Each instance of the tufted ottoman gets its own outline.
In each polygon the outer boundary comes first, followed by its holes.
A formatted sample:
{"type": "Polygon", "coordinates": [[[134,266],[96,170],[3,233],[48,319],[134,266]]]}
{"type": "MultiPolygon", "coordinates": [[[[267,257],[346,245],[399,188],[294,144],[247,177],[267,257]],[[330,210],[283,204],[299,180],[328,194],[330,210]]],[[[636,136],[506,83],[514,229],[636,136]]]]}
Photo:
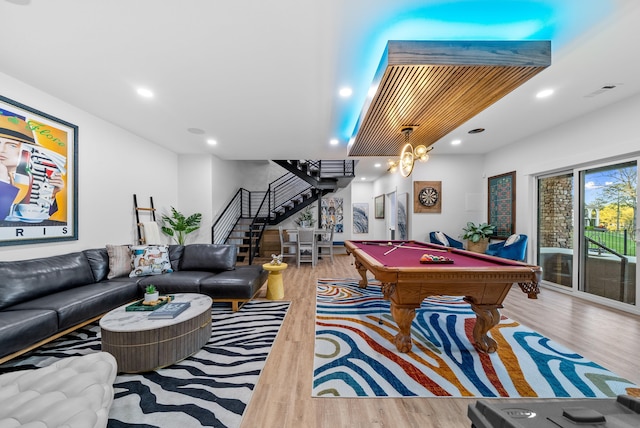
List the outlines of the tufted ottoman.
{"type": "Polygon", "coordinates": [[[110,408],[114,397],[113,384],[117,371],[117,365],[113,356],[105,351],[82,356],[65,358],[46,367],[30,370],[17,371],[0,375],[0,428],[11,428],[29,424],[29,427],[40,428],[67,427],[71,428],[106,427],[110,408]]]}

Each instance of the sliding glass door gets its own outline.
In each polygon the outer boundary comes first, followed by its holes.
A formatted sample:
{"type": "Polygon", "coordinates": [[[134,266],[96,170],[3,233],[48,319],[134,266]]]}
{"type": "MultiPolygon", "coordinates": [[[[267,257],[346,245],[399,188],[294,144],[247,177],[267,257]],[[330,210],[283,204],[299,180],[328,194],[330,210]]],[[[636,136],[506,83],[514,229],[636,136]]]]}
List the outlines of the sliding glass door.
{"type": "Polygon", "coordinates": [[[562,286],[571,288],[573,284],[573,262],[574,255],[573,242],[574,220],[574,187],[573,172],[567,172],[538,179],[538,216],[537,259],[539,264],[543,269],[543,280],[562,286]]]}
{"type": "Polygon", "coordinates": [[[637,227],[636,223],[637,209],[637,163],[633,161],[580,171],[581,180],[583,221],[581,225],[580,260],[581,271],[579,289],[587,293],[630,304],[636,304],[636,253],[637,227]]]}
{"type": "Polygon", "coordinates": [[[561,287],[632,305],[637,305],[638,294],[636,266],[637,238],[637,191],[638,185],[637,160],[582,169],[577,169],[539,177],[537,181],[538,202],[537,219],[537,261],[543,268],[543,280],[561,287]]]}

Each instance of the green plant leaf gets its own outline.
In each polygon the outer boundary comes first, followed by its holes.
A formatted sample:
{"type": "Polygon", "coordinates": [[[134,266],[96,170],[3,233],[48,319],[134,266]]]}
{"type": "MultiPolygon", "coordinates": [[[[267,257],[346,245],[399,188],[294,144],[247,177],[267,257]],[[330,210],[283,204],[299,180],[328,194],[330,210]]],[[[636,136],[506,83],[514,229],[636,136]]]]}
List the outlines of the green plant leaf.
{"type": "Polygon", "coordinates": [[[164,215],[162,217],[163,224],[161,228],[164,234],[172,237],[178,244],[183,245],[185,244],[187,234],[191,233],[200,228],[200,225],[202,217],[202,213],[196,213],[186,217],[172,206],[171,208],[171,217],[164,215]]]}

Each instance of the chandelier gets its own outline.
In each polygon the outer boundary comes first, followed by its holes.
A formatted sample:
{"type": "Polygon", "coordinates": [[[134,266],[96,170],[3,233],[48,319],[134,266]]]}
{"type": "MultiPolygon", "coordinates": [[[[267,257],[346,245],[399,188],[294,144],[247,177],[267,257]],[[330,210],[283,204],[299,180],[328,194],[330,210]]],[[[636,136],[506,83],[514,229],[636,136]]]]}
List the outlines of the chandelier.
{"type": "Polygon", "coordinates": [[[395,161],[390,159],[388,162],[388,171],[395,172],[398,168],[403,177],[407,177],[412,173],[415,161],[418,160],[425,163],[429,158],[428,153],[434,148],[432,147],[427,148],[425,145],[419,145],[414,149],[409,140],[410,136],[414,128],[408,127],[401,130],[405,137],[405,144],[401,152],[399,159],[395,161]]]}

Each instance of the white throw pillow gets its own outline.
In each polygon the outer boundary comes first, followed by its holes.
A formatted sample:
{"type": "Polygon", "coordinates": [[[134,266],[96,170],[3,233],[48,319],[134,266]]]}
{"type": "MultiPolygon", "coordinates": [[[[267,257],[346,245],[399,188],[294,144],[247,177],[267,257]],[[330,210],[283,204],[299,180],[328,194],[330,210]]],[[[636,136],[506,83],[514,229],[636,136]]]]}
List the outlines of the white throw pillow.
{"type": "Polygon", "coordinates": [[[449,246],[449,242],[443,232],[437,231],[439,232],[435,232],[435,235],[436,237],[442,244],[443,245],[448,247],[449,246]]]}
{"type": "Polygon", "coordinates": [[[511,234],[513,235],[509,236],[505,242],[504,246],[506,247],[515,243],[520,239],[520,235],[518,234],[511,234]]]}

